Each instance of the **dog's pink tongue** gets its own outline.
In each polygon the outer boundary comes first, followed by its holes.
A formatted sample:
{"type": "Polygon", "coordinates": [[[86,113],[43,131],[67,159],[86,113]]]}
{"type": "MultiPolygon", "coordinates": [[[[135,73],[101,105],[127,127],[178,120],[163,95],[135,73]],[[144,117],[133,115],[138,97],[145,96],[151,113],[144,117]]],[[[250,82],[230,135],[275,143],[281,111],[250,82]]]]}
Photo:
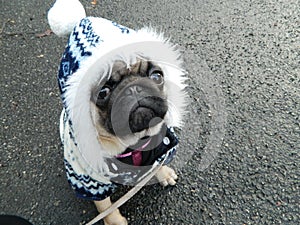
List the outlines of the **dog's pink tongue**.
{"type": "Polygon", "coordinates": [[[150,144],[151,140],[151,138],[149,138],[149,140],[144,144],[140,147],[132,152],[132,157],[133,165],[138,166],[140,166],[142,163],[142,151],[150,144]]]}
{"type": "Polygon", "coordinates": [[[142,152],[140,151],[134,151],[133,153],[132,151],[132,155],[133,165],[136,166],[140,166],[142,162],[142,152]]]}
{"type": "Polygon", "coordinates": [[[133,165],[136,166],[140,166],[142,163],[142,151],[148,146],[151,141],[151,139],[150,137],[146,143],[145,143],[140,147],[139,147],[135,150],[131,152],[117,155],[116,158],[123,158],[131,156],[132,157],[133,165]]]}
{"type": "Polygon", "coordinates": [[[133,165],[138,166],[140,166],[142,162],[142,154],[141,150],[142,151],[148,146],[151,141],[151,138],[149,138],[149,140],[144,144],[140,147],[133,151],[132,154],[133,165]]]}

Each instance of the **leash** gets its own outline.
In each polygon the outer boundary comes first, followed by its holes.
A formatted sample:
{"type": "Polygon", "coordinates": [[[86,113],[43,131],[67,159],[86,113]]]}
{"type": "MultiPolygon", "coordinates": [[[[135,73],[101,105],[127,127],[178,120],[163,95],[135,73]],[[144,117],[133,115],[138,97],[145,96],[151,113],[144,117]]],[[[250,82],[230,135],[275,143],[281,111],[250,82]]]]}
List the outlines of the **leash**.
{"type": "Polygon", "coordinates": [[[147,175],[135,186],[119,199],[108,208],[97,216],[92,220],[86,224],[84,225],[92,225],[94,224],[108,215],[117,209],[125,203],[137,193],[142,187],[146,185],[149,180],[154,176],[163,165],[165,160],[168,157],[164,157],[166,158],[159,164],[149,170],[152,171],[147,175]]]}

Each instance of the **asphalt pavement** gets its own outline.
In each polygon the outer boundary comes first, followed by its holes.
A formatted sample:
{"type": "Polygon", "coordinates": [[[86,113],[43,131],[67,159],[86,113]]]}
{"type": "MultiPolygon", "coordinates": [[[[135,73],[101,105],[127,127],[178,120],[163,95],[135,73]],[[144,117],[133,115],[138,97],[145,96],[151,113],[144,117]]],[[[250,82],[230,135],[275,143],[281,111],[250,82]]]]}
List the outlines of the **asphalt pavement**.
{"type": "MultiPolygon", "coordinates": [[[[295,225],[300,223],[300,118],[300,4],[298,0],[279,1],[275,0],[248,0],[240,1],[234,0],[164,1],[160,0],[122,1],[98,0],[95,7],[87,0],[82,0],[88,15],[104,17],[135,29],[150,25],[178,44],[183,54],[186,69],[189,73],[188,88],[189,101],[186,124],[180,132],[180,146],[175,164],[180,178],[176,187],[163,188],[158,185],[147,186],[120,209],[132,225],[180,225],[224,224],[243,225],[258,224],[295,225]]],[[[35,225],[70,225],[83,224],[95,217],[97,213],[93,203],[76,198],[66,179],[58,130],[59,115],[62,108],[56,78],[59,61],[67,40],[54,35],[37,37],[49,28],[46,19],[47,10],[52,6],[54,0],[0,0],[0,47],[2,55],[0,61],[1,74],[0,79],[1,108],[0,121],[0,214],[18,215],[27,219],[35,225]]],[[[124,188],[114,196],[115,200],[128,189],[124,188]]]]}

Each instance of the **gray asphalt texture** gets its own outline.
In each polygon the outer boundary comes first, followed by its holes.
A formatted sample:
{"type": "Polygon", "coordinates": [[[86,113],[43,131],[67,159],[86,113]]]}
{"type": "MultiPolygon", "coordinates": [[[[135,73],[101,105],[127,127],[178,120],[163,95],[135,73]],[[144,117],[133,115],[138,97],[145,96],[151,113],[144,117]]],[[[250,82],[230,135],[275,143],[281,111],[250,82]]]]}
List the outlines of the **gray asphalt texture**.
{"type": "MultiPolygon", "coordinates": [[[[148,25],[164,32],[174,43],[178,43],[184,55],[185,67],[189,73],[189,103],[186,124],[180,133],[181,146],[179,151],[190,157],[177,169],[180,179],[175,187],[162,188],[158,185],[147,186],[120,209],[128,219],[130,224],[172,225],[228,224],[240,225],[259,224],[299,224],[300,148],[300,16],[299,0],[279,1],[238,0],[163,1],[159,0],[123,1],[100,0],[94,8],[89,1],[83,1],[88,15],[101,16],[135,29],[148,25]],[[201,165],[206,156],[211,156],[206,165],[201,165]]],[[[64,170],[62,148],[60,144],[58,129],[59,115],[62,107],[56,80],[58,65],[67,40],[52,35],[38,39],[35,35],[49,29],[45,15],[54,1],[50,0],[0,0],[0,15],[1,73],[0,80],[1,105],[0,148],[0,214],[10,214],[22,216],[36,225],[70,225],[83,224],[98,215],[92,202],[77,199],[67,182],[64,170]]],[[[118,197],[128,189],[124,188],[113,197],[118,197]]]]}

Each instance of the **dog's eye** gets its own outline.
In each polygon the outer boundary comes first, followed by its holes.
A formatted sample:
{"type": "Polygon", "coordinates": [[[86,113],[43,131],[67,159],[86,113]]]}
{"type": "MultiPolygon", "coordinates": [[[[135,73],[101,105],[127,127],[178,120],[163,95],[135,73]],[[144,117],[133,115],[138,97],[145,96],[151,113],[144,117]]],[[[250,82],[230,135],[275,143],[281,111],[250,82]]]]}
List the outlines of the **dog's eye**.
{"type": "Polygon", "coordinates": [[[162,84],[163,82],[163,76],[162,72],[158,71],[154,71],[150,74],[149,78],[155,82],[157,84],[162,84]]]}
{"type": "Polygon", "coordinates": [[[98,98],[103,99],[104,99],[108,96],[110,92],[110,88],[106,86],[104,86],[100,91],[98,95],[98,98]]]}

